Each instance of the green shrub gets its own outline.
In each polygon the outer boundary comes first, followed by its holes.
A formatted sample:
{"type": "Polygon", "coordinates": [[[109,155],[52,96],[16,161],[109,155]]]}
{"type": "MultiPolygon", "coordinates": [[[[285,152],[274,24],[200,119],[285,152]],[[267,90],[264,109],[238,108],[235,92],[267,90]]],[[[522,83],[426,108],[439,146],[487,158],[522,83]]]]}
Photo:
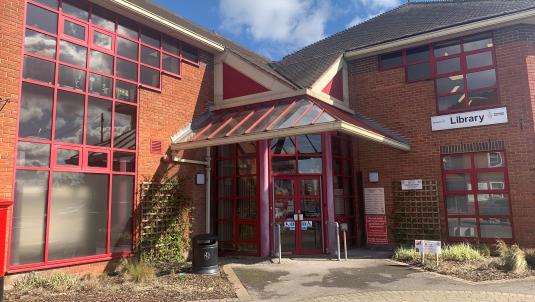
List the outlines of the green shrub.
{"type": "Polygon", "coordinates": [[[491,255],[491,251],[490,247],[486,244],[478,244],[476,247],[476,248],[480,254],[482,256],[486,258],[490,257],[491,255]]]}
{"type": "Polygon", "coordinates": [[[40,288],[49,290],[54,291],[63,291],[75,288],[80,284],[81,278],[75,275],[70,275],[61,272],[52,274],[32,272],[18,279],[14,282],[14,288],[21,289],[35,289],[40,288]]]}
{"type": "Polygon", "coordinates": [[[526,260],[526,253],[515,244],[509,247],[504,241],[499,240],[497,243],[498,250],[502,264],[503,269],[508,272],[517,273],[524,273],[528,268],[528,264],[526,260]]]}
{"type": "Polygon", "coordinates": [[[132,259],[130,260],[124,259],[121,265],[121,271],[124,277],[128,280],[138,283],[144,283],[151,280],[155,278],[156,274],[155,273],[155,269],[149,264],[145,262],[132,259]]]}
{"type": "Polygon", "coordinates": [[[395,260],[405,262],[415,262],[420,260],[421,255],[413,248],[400,247],[395,250],[393,258],[395,260]]]}
{"type": "Polygon", "coordinates": [[[462,262],[467,261],[478,261],[483,260],[483,257],[478,250],[474,248],[470,245],[466,243],[460,243],[456,244],[446,245],[441,254],[442,259],[446,260],[462,262]]]}
{"type": "Polygon", "coordinates": [[[531,268],[531,269],[535,269],[535,249],[526,249],[525,252],[526,261],[531,268]]]}

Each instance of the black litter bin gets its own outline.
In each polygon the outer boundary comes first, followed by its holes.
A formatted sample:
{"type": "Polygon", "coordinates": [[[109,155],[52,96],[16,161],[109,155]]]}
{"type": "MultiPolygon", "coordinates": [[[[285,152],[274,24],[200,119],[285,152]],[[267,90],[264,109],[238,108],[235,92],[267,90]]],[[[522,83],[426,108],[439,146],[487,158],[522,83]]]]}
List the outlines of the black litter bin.
{"type": "Polygon", "coordinates": [[[218,258],[218,243],[217,236],[210,234],[202,234],[194,237],[192,241],[193,254],[192,265],[192,272],[199,274],[215,274],[219,273],[218,258]]]}

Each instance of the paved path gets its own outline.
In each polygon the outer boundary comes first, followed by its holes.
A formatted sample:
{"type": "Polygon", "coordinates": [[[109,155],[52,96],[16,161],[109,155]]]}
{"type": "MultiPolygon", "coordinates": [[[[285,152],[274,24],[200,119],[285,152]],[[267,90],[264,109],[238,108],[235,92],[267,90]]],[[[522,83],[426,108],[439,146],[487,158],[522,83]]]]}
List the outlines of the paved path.
{"type": "Polygon", "coordinates": [[[366,254],[358,257],[360,258],[341,262],[325,259],[284,259],[282,264],[274,264],[265,262],[233,265],[233,269],[237,276],[246,288],[249,294],[254,300],[279,301],[371,301],[375,302],[386,301],[422,301],[427,302],[456,301],[469,302],[474,301],[497,302],[516,301],[520,302],[529,301],[535,301],[535,280],[531,279],[511,281],[475,284],[454,279],[427,272],[421,272],[389,261],[386,254],[366,254]]]}

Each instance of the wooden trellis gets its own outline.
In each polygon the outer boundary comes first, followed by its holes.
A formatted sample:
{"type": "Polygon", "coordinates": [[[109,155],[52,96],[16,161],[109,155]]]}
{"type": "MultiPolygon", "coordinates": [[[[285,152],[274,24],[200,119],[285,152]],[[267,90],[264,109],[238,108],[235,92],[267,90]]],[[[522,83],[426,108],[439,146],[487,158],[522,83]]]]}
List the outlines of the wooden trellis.
{"type": "MultiPolygon", "coordinates": [[[[173,226],[177,224],[188,224],[187,205],[177,189],[177,183],[163,183],[144,182],[141,184],[138,222],[139,234],[138,248],[143,252],[149,253],[158,248],[164,243],[160,242],[160,238],[171,231],[177,231],[173,226]]],[[[185,237],[184,243],[187,244],[187,231],[185,237]]]]}
{"type": "Polygon", "coordinates": [[[393,187],[394,196],[393,211],[391,222],[391,228],[397,242],[400,243],[413,243],[415,239],[440,240],[440,220],[438,184],[436,180],[423,180],[423,190],[409,190],[405,191],[401,190],[401,182],[394,182],[393,187]]]}

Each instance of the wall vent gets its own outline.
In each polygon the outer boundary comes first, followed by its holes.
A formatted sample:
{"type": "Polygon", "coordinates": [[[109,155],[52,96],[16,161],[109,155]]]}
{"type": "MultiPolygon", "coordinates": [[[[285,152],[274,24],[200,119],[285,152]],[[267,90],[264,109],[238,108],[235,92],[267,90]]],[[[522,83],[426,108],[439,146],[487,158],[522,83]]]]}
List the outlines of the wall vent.
{"type": "Polygon", "coordinates": [[[160,140],[151,140],[150,143],[150,150],[151,154],[162,154],[162,141],[160,140]]]}

